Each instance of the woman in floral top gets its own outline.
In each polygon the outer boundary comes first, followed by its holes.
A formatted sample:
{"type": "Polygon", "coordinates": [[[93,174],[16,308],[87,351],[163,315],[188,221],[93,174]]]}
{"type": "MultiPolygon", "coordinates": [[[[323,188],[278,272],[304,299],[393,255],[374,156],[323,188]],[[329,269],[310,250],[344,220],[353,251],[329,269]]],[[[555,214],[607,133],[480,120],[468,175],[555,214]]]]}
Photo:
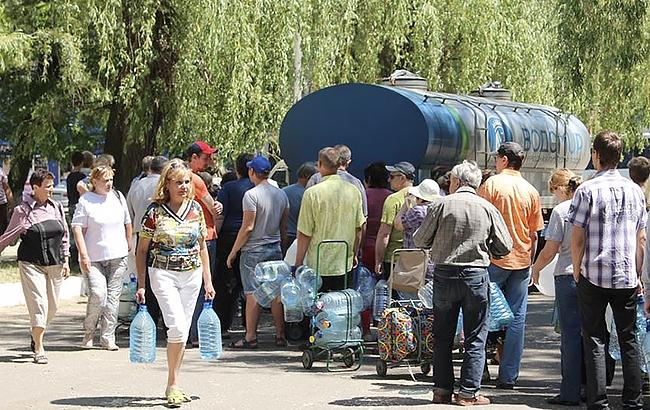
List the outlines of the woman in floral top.
{"type": "Polygon", "coordinates": [[[168,377],[166,395],[169,405],[175,407],[192,399],[177,386],[177,380],[196,302],[202,281],[204,283],[206,299],[213,299],[215,294],[212,284],[207,248],[205,243],[206,227],[201,207],[193,198],[194,195],[191,172],[181,160],[173,159],[163,169],[151,204],[144,215],[136,255],[136,264],[138,276],[138,287],[136,298],[139,303],[145,303],[145,275],[148,269],[152,289],[159,303],[168,331],[167,357],[168,361],[168,377]]]}

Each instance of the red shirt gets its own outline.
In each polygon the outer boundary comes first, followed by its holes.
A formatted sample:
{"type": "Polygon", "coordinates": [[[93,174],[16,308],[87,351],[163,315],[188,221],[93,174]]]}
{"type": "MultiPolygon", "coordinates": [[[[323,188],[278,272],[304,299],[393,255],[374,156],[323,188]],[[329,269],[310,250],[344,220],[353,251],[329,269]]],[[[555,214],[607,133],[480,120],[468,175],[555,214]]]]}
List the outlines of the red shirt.
{"type": "Polygon", "coordinates": [[[216,232],[214,226],[213,213],[212,215],[211,209],[206,206],[202,199],[207,195],[210,195],[206,185],[201,177],[194,173],[192,173],[192,180],[194,187],[194,191],[195,195],[194,199],[199,203],[203,211],[205,221],[207,229],[207,234],[204,240],[211,240],[216,238],[216,232]]]}

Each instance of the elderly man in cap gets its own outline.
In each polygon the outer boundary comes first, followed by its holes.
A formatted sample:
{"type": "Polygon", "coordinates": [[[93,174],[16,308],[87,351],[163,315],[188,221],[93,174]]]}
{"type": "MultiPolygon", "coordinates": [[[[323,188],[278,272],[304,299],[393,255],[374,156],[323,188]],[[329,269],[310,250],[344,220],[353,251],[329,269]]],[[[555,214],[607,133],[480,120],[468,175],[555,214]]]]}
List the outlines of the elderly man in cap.
{"type": "MultiPolygon", "coordinates": [[[[190,169],[192,170],[192,182],[194,187],[195,199],[200,205],[203,211],[204,216],[207,229],[206,244],[209,254],[210,270],[214,276],[216,265],[216,238],[215,221],[222,210],[222,204],[214,200],[199,173],[204,171],[212,164],[213,156],[218,150],[212,147],[204,141],[197,141],[189,145],[186,151],[186,160],[190,169]]],[[[204,299],[204,289],[202,285],[200,291],[192,320],[190,332],[190,343],[193,345],[198,345],[198,329],[197,324],[198,318],[201,312],[204,299]]]]}
{"type": "Polygon", "coordinates": [[[448,404],[453,401],[454,375],[452,360],[452,349],[457,319],[461,308],[463,312],[463,325],[465,337],[465,350],[461,372],[459,392],[455,399],[456,404],[465,406],[491,404],[489,399],[479,395],[485,358],[485,345],[488,331],[487,320],[489,301],[489,280],[486,268],[490,263],[490,258],[497,259],[508,254],[513,244],[501,214],[494,206],[476,194],[482,175],[481,171],[474,162],[465,161],[453,168],[450,177],[450,194],[433,204],[414,238],[417,247],[431,248],[431,258],[436,265],[434,273],[434,331],[436,348],[434,357],[435,379],[434,404],[448,404]]]}
{"type": "MultiPolygon", "coordinates": [[[[282,254],[281,243],[286,241],[286,231],[289,209],[289,202],[285,193],[280,189],[270,184],[268,179],[272,166],[268,159],[261,154],[246,163],[249,179],[256,186],[245,192],[242,203],[243,215],[242,224],[226,263],[231,269],[240,249],[240,271],[243,289],[246,296],[246,333],[244,338],[230,344],[231,348],[246,349],[254,349],[258,348],[257,329],[261,308],[252,295],[259,285],[254,276],[255,267],[259,262],[282,260],[282,254]]],[[[284,322],[283,307],[278,297],[271,304],[272,314],[276,329],[275,343],[277,347],[283,347],[287,344],[284,333],[284,322]]]]}
{"type": "Polygon", "coordinates": [[[493,154],[496,159],[496,167],[497,175],[490,177],[481,187],[479,194],[495,206],[503,217],[513,241],[513,247],[510,254],[500,259],[493,259],[489,268],[490,280],[498,285],[502,289],[515,318],[507,328],[503,353],[500,361],[499,374],[496,386],[499,389],[513,389],[518,377],[524,344],[524,334],[528,289],[530,278],[530,267],[533,263],[536,252],[537,234],[544,226],[541,210],[540,196],[537,190],[521,176],[520,169],[524,159],[524,151],[517,142],[505,142],[493,154]]]}
{"type": "Polygon", "coordinates": [[[384,278],[388,278],[392,254],[397,249],[402,248],[403,240],[403,233],[394,226],[396,217],[405,202],[408,190],[413,184],[415,177],[415,167],[408,161],[399,162],[392,166],[386,166],[386,169],[389,173],[389,178],[390,186],[394,193],[388,196],[384,202],[380,226],[376,239],[375,250],[375,265],[374,269],[376,274],[380,275],[384,278]]]}

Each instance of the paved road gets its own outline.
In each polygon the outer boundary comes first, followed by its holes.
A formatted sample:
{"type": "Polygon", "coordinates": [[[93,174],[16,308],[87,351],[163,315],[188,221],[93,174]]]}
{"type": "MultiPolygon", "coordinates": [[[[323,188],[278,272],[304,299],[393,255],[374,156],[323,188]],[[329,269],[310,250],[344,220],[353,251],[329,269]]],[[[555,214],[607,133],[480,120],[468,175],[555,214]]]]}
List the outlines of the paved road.
{"type": "MultiPolygon", "coordinates": [[[[277,350],[272,343],[272,329],[265,327],[260,337],[261,349],[251,352],[227,350],[224,358],[215,363],[201,361],[197,349],[187,350],[181,383],[195,399],[183,409],[237,409],[350,408],[445,408],[431,405],[432,376],[417,375],[419,369],[413,369],[414,379],[407,368],[390,369],[387,377],[379,379],[374,370],[375,356],[367,356],[360,370],[354,372],[328,373],[322,363],[316,362],[312,371],[303,370],[300,361],[301,354],[296,347],[277,350]]],[[[46,337],[46,346],[50,363],[44,366],[31,363],[31,355],[28,349],[28,318],[24,307],[0,308],[0,409],[160,408],[164,408],[163,392],[166,380],[164,348],[159,345],[157,362],[152,365],[133,365],[128,362],[128,348],[123,348],[116,352],[97,350],[83,350],[77,347],[82,339],[82,321],[86,305],[83,299],[64,302],[46,337]]],[[[550,409],[543,399],[558,392],[559,384],[559,337],[550,327],[552,300],[536,294],[530,300],[523,365],[517,391],[495,391],[493,382],[486,385],[482,391],[496,403],[489,408],[533,408],[550,409]]],[[[128,346],[126,330],[118,331],[118,346],[128,346]]],[[[620,395],[621,378],[619,369],[611,394],[620,395]]],[[[493,376],[498,372],[496,366],[490,367],[493,376]]],[[[620,400],[613,398],[614,406],[620,404],[620,400]]]]}

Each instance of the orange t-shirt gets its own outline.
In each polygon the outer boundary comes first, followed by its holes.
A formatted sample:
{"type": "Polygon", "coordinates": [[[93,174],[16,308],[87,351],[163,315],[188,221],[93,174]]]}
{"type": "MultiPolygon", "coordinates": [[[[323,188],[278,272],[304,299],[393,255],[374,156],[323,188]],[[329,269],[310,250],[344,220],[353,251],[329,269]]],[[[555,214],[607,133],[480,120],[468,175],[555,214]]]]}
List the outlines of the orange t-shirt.
{"type": "Polygon", "coordinates": [[[203,211],[204,216],[207,229],[207,235],[205,240],[211,240],[216,238],[216,232],[215,230],[213,216],[211,211],[202,200],[206,195],[210,195],[206,185],[201,177],[196,174],[192,172],[192,180],[194,187],[194,198],[200,205],[203,211]]]}
{"type": "Polygon", "coordinates": [[[513,242],[512,252],[502,259],[491,259],[492,263],[504,269],[513,270],[523,269],[531,266],[531,254],[532,240],[529,235],[544,228],[544,224],[541,209],[540,195],[536,189],[521,176],[520,172],[510,169],[504,169],[501,173],[489,178],[479,190],[479,195],[493,204],[500,212],[507,226],[513,242]]]}

